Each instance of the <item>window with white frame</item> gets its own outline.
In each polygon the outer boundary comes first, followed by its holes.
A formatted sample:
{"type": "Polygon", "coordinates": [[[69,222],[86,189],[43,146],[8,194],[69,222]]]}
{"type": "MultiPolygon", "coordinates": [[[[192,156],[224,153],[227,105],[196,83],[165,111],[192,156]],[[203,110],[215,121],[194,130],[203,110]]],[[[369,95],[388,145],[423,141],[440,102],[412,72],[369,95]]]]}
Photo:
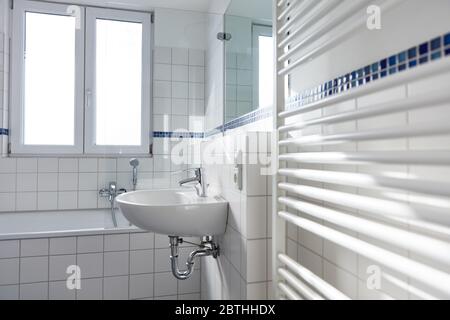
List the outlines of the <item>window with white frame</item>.
{"type": "Polygon", "coordinates": [[[13,32],[11,124],[11,153],[19,154],[148,154],[150,141],[151,42],[151,17],[149,13],[75,6],[32,1],[16,0],[13,12],[13,32]]]}
{"type": "Polygon", "coordinates": [[[274,53],[273,48],[274,44],[271,26],[257,24],[253,24],[252,29],[252,34],[253,60],[254,58],[253,67],[254,80],[253,89],[253,97],[254,105],[260,108],[265,108],[273,106],[273,93],[274,65],[273,61],[274,57],[274,53]]]}

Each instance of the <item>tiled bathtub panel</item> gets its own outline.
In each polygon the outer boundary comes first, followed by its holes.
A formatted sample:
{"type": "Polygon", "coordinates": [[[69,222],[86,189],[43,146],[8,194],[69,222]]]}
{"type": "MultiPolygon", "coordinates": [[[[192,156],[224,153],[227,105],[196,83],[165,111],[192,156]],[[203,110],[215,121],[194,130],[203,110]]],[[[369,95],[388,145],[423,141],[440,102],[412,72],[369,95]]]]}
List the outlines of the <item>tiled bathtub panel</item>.
{"type": "MultiPolygon", "coordinates": [[[[200,264],[197,260],[194,276],[185,283],[175,279],[169,271],[159,272],[155,269],[155,242],[153,233],[128,233],[116,235],[108,235],[48,238],[24,240],[8,240],[0,241],[0,299],[66,299],[70,300],[101,299],[141,299],[162,297],[198,299],[200,294],[200,264]],[[67,266],[79,264],[81,271],[81,290],[70,290],[66,288],[67,272],[67,266]]],[[[183,253],[181,259],[185,259],[188,253],[196,248],[182,247],[183,253]]],[[[166,252],[162,263],[169,265],[169,252],[166,252]]],[[[157,235],[162,239],[167,236],[157,235]]]]}

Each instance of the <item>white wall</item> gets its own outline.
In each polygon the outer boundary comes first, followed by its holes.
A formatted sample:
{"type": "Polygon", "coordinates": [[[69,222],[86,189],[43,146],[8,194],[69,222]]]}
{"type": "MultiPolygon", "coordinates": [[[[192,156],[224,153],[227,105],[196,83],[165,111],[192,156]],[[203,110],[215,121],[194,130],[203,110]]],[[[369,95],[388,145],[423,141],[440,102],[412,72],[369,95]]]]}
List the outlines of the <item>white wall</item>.
{"type": "Polygon", "coordinates": [[[269,210],[271,199],[270,176],[264,174],[270,155],[268,144],[271,136],[265,132],[248,132],[246,128],[240,128],[235,130],[227,132],[225,136],[217,135],[207,140],[202,146],[202,156],[206,159],[214,159],[214,163],[204,162],[210,185],[209,192],[215,195],[220,195],[229,202],[229,213],[226,233],[218,238],[221,250],[221,254],[218,260],[208,259],[202,260],[202,299],[266,299],[270,297],[271,287],[270,253],[271,243],[271,227],[269,210]],[[234,182],[234,169],[235,163],[243,164],[243,182],[241,191],[234,182]]]}
{"type": "Polygon", "coordinates": [[[170,9],[156,8],[155,11],[155,46],[160,47],[176,47],[198,49],[205,50],[207,46],[207,28],[208,14],[203,13],[170,9]]]}

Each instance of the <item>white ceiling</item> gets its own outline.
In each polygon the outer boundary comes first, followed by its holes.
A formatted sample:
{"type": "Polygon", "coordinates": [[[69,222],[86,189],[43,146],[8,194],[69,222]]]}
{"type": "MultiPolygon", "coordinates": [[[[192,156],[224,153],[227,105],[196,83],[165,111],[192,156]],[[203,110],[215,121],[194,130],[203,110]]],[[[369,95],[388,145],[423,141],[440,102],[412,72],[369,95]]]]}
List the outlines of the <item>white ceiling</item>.
{"type": "Polygon", "coordinates": [[[150,11],[156,8],[164,8],[202,12],[217,13],[223,13],[229,1],[230,0],[51,0],[49,1],[57,2],[75,4],[117,8],[124,8],[129,9],[150,11]]]}

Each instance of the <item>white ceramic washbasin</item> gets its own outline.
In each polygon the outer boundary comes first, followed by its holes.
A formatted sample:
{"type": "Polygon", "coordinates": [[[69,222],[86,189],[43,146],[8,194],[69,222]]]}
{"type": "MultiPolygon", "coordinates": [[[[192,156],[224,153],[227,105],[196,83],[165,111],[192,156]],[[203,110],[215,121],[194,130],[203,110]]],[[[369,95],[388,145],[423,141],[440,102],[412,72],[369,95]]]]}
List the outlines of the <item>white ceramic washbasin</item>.
{"type": "Polygon", "coordinates": [[[219,197],[210,197],[202,198],[197,195],[195,190],[185,189],[173,189],[171,190],[154,190],[130,192],[122,194],[116,198],[116,202],[125,217],[133,224],[142,229],[157,233],[176,236],[211,236],[223,234],[225,231],[227,221],[228,203],[223,199],[219,197]]]}

